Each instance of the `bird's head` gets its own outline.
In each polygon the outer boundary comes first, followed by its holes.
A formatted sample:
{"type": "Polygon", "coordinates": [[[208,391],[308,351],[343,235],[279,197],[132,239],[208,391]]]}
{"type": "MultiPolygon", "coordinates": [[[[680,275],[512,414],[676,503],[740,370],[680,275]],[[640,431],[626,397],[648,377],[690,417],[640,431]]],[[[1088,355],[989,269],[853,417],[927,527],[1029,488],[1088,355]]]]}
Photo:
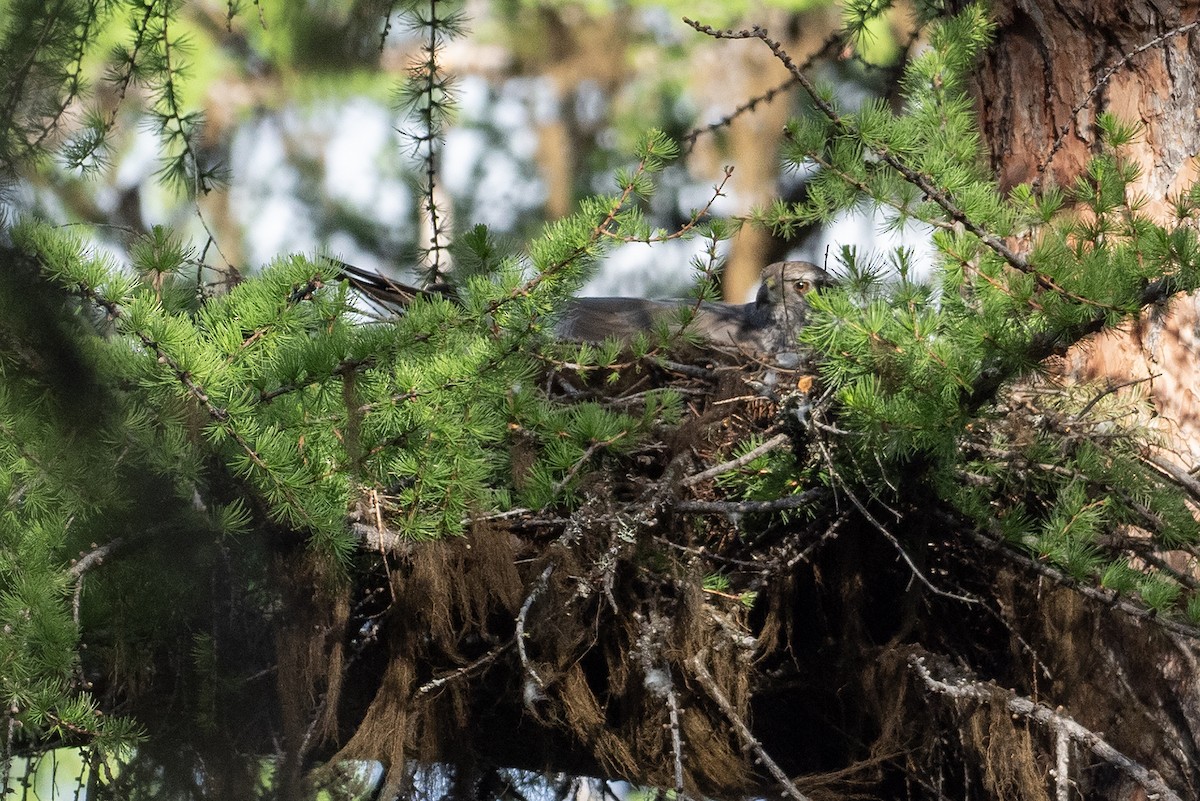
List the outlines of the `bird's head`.
{"type": "Polygon", "coordinates": [[[786,261],[773,263],[764,269],[762,284],[756,300],[757,306],[793,305],[798,301],[802,302],[810,291],[834,285],[836,281],[829,273],[813,264],[801,261],[786,261]]]}

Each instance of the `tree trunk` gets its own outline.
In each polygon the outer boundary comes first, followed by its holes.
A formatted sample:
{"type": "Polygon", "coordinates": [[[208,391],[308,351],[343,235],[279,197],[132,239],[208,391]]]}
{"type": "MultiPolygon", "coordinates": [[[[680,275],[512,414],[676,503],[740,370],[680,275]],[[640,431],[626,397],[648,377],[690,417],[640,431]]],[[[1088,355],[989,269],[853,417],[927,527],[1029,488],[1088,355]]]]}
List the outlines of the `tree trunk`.
{"type": "MultiPolygon", "coordinates": [[[[1101,112],[1111,112],[1124,121],[1140,123],[1145,129],[1141,138],[1120,152],[1140,165],[1142,174],[1134,189],[1148,200],[1144,212],[1161,221],[1171,215],[1170,198],[1191,186],[1200,176],[1196,155],[1200,150],[1200,81],[1200,3],[1145,0],[1123,3],[1096,3],[1089,0],[1005,0],[992,7],[999,26],[996,39],[977,74],[980,122],[993,166],[1004,190],[1025,182],[1070,186],[1101,145],[1095,122],[1101,112]]],[[[1196,347],[1200,305],[1195,297],[1176,298],[1168,314],[1158,309],[1134,324],[1077,350],[1068,361],[1068,373],[1081,380],[1145,378],[1159,414],[1155,421],[1186,469],[1200,461],[1200,348],[1196,347]]]]}
{"type": "Polygon", "coordinates": [[[1166,198],[1195,181],[1199,173],[1191,159],[1200,144],[1196,110],[1200,103],[1200,88],[1196,80],[1200,49],[1195,22],[1200,11],[1200,2],[1162,3],[1151,0],[1109,4],[1077,0],[1061,2],[1005,0],[992,8],[999,26],[996,39],[978,73],[980,124],[1003,189],[1023,182],[1047,180],[1069,186],[1098,148],[1095,120],[1104,110],[1145,125],[1145,136],[1125,153],[1144,167],[1140,188],[1148,196],[1152,213],[1167,213],[1166,198]]]}
{"type": "MultiPolygon", "coordinates": [[[[1004,191],[1022,182],[1070,187],[1100,146],[1096,120],[1103,111],[1144,126],[1142,137],[1119,151],[1142,167],[1135,190],[1146,197],[1145,212],[1160,222],[1171,217],[1170,197],[1186,190],[1199,178],[1195,154],[1200,151],[1200,86],[1196,80],[1200,61],[1200,3],[1147,0],[1102,4],[1089,0],[1003,0],[991,6],[999,29],[977,73],[979,119],[989,156],[1004,191]]],[[[1058,650],[1048,658],[1059,660],[1066,651],[1055,643],[1088,644],[1074,658],[1052,668],[1058,675],[1040,698],[1051,706],[1059,704],[1092,730],[1104,731],[1163,775],[1182,797],[1192,797],[1200,770],[1197,741],[1200,730],[1200,693],[1192,644],[1125,631],[1123,636],[1106,636],[1082,619],[1074,603],[1046,598],[1031,616],[1010,615],[1011,620],[1031,621],[1012,630],[1014,654],[1020,647],[1015,637],[1058,650]]],[[[1122,382],[1144,377],[1158,414],[1154,422],[1168,437],[1168,448],[1187,470],[1200,461],[1200,348],[1196,348],[1200,302],[1193,296],[1175,298],[1169,310],[1154,310],[1121,330],[1086,342],[1069,356],[1064,368],[1073,379],[1122,382]]],[[[1105,798],[1145,798],[1131,791],[1105,798]]],[[[1194,571],[1194,560],[1184,560],[1183,569],[1194,571]]]]}

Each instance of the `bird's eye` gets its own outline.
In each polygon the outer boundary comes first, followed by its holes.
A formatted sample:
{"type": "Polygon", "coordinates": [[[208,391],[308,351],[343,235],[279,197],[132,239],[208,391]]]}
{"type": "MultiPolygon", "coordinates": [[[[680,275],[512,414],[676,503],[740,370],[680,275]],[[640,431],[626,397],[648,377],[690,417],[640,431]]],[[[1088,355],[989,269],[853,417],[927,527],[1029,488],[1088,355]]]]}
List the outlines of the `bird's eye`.
{"type": "Polygon", "coordinates": [[[795,281],[793,287],[798,294],[805,294],[810,290],[811,286],[810,282],[806,280],[795,281]]]}

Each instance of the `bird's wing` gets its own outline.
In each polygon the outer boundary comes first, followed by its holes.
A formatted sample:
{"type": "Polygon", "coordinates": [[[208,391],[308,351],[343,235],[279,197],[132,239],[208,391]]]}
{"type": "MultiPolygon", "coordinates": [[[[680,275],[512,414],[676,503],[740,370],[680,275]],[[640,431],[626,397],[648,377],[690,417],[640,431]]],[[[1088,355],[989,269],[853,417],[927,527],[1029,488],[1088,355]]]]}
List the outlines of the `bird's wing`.
{"type": "Polygon", "coordinates": [[[438,296],[454,298],[454,291],[443,283],[424,288],[420,288],[396,281],[380,274],[361,269],[336,259],[325,257],[338,268],[338,279],[347,281],[353,289],[365,297],[394,313],[403,313],[404,309],[417,297],[429,297],[438,296]]]}
{"type": "Polygon", "coordinates": [[[651,333],[660,321],[672,322],[681,305],[671,302],[619,297],[585,297],[571,300],[555,327],[555,337],[561,340],[583,342],[600,342],[611,337],[630,342],[639,333],[651,333]]]}
{"type": "Polygon", "coordinates": [[[756,334],[770,320],[764,320],[753,304],[737,304],[714,302],[700,303],[693,320],[688,326],[690,330],[717,346],[732,347],[741,347],[752,345],[748,338],[753,338],[756,334]]]}

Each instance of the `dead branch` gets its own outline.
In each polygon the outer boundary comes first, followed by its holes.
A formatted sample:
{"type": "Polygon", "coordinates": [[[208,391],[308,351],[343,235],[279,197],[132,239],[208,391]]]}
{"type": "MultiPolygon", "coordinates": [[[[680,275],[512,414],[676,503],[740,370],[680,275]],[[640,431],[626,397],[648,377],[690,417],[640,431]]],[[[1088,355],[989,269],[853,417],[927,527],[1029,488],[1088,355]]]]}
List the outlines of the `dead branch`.
{"type": "Polygon", "coordinates": [[[691,486],[706,480],[742,467],[763,455],[782,446],[790,441],[789,434],[782,433],[775,436],[741,456],[698,473],[683,478],[679,483],[683,486],[691,486]]]}
{"type": "Polygon", "coordinates": [[[546,589],[549,579],[556,566],[552,563],[546,566],[532,589],[524,600],[516,621],[515,639],[522,668],[537,688],[537,692],[527,691],[526,696],[527,704],[536,699],[537,694],[546,689],[546,683],[529,661],[525,645],[526,631],[526,624],[529,612],[536,598],[546,589]]]}
{"type": "Polygon", "coordinates": [[[1159,457],[1151,455],[1142,457],[1142,462],[1151,467],[1157,472],[1183,489],[1196,500],[1200,500],[1200,481],[1195,478],[1187,471],[1177,465],[1159,457]]]}
{"type": "Polygon", "coordinates": [[[673,683],[670,678],[670,665],[664,660],[660,669],[666,678],[665,694],[668,706],[674,768],[675,797],[680,801],[688,801],[684,789],[684,781],[682,739],[680,725],[680,712],[678,700],[673,683]]]}
{"type": "Polygon", "coordinates": [[[828,495],[830,491],[825,488],[816,488],[800,494],[764,501],[702,501],[690,500],[680,501],[675,504],[675,510],[686,512],[707,512],[731,515],[769,512],[806,507],[828,495]]]}
{"type": "Polygon", "coordinates": [[[754,752],[761,763],[775,779],[783,793],[795,801],[811,801],[808,797],[801,793],[779,765],[773,760],[721,690],[703,662],[706,651],[702,651],[687,661],[693,674],[709,696],[720,709],[743,742],[744,747],[754,752]]]}
{"type": "Polygon", "coordinates": [[[516,637],[514,639],[493,648],[477,659],[465,665],[439,677],[426,682],[414,691],[413,696],[418,697],[432,692],[491,663],[511,648],[517,641],[516,637]]]}
{"type": "Polygon", "coordinates": [[[930,690],[953,698],[974,700],[984,703],[1001,700],[1012,714],[1031,719],[1049,728],[1059,737],[1063,734],[1086,747],[1100,758],[1124,771],[1147,791],[1151,797],[1165,801],[1183,801],[1180,797],[1170,789],[1156,771],[1150,770],[1115,749],[1096,733],[1084,727],[1074,720],[1042,704],[999,687],[994,684],[958,678],[953,683],[935,678],[927,666],[925,656],[914,655],[909,658],[909,663],[930,690]]]}
{"type": "Polygon", "coordinates": [[[661,645],[665,638],[666,623],[654,608],[651,612],[649,619],[639,611],[633,614],[639,625],[639,636],[636,645],[636,655],[640,663],[646,688],[650,693],[665,700],[668,710],[671,744],[674,767],[674,788],[676,798],[682,801],[687,799],[684,788],[683,744],[681,733],[679,704],[671,674],[669,662],[662,656],[661,645]]]}
{"type": "Polygon", "coordinates": [[[68,571],[69,576],[74,579],[80,579],[86,571],[102,563],[109,556],[124,545],[124,539],[119,537],[101,546],[93,546],[92,550],[83,555],[71,565],[68,571]]]}

